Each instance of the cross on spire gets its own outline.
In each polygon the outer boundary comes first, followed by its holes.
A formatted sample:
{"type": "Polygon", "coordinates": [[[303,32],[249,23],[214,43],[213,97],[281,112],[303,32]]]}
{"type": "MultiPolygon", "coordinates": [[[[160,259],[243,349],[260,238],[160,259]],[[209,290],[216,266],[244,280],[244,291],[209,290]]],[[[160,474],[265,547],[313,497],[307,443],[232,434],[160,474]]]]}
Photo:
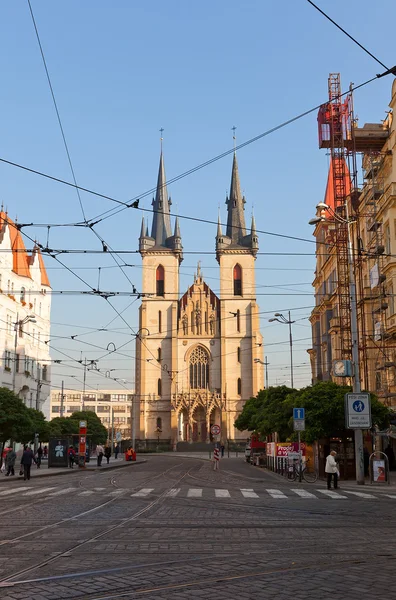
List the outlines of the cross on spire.
{"type": "Polygon", "coordinates": [[[161,135],[160,134],[160,138],[161,152],[162,152],[163,139],[163,135],[164,129],[162,126],[159,131],[161,135]]]}
{"type": "Polygon", "coordinates": [[[236,134],[235,134],[237,127],[234,125],[231,129],[233,132],[233,138],[234,148],[234,152],[236,149],[236,134]]]}

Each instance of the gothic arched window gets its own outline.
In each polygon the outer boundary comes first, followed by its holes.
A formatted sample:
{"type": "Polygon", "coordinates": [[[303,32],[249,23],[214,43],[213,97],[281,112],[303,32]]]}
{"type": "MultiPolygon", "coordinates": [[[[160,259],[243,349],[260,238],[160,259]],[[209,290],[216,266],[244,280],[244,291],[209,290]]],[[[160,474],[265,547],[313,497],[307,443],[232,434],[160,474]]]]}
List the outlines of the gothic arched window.
{"type": "Polygon", "coordinates": [[[234,292],[234,296],[242,296],[242,270],[240,265],[236,264],[234,267],[233,272],[234,292]]]}
{"type": "Polygon", "coordinates": [[[164,267],[161,265],[159,265],[156,270],[156,295],[159,296],[164,296],[164,267]]]}
{"type": "Polygon", "coordinates": [[[242,393],[242,385],[241,378],[238,378],[237,381],[237,393],[240,397],[242,393]]]}
{"type": "Polygon", "coordinates": [[[158,396],[161,396],[162,394],[162,382],[161,378],[158,378],[157,385],[157,390],[158,396]]]}
{"type": "Polygon", "coordinates": [[[189,364],[190,384],[190,388],[195,389],[204,389],[209,387],[209,352],[201,346],[197,346],[190,355],[189,364]]]}

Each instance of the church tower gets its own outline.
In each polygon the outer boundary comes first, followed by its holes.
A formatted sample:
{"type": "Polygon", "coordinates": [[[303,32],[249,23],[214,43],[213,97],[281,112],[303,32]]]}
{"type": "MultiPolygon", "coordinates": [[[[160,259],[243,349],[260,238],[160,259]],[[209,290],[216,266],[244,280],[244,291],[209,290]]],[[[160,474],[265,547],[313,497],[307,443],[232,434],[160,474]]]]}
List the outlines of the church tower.
{"type": "Polygon", "coordinates": [[[236,151],[234,152],[229,196],[226,198],[227,212],[227,224],[225,236],[222,232],[221,222],[219,218],[216,240],[216,256],[220,266],[220,308],[221,330],[221,392],[226,395],[228,404],[228,419],[227,428],[230,438],[237,437],[239,432],[234,431],[233,422],[240,413],[246,401],[264,387],[262,366],[255,359],[263,360],[263,352],[255,285],[255,261],[258,250],[258,240],[254,218],[252,215],[250,233],[246,233],[245,216],[245,199],[241,191],[236,151]]]}
{"type": "Polygon", "coordinates": [[[182,260],[182,245],[178,217],[176,219],[172,236],[170,213],[171,200],[168,196],[163,155],[161,151],[156,194],[152,201],[153,213],[151,234],[143,216],[138,248],[142,258],[142,301],[139,311],[139,329],[136,341],[136,402],[134,418],[137,438],[143,440],[169,439],[171,435],[171,416],[170,403],[172,391],[172,373],[176,371],[176,336],[178,309],[179,279],[179,266],[182,260]]]}

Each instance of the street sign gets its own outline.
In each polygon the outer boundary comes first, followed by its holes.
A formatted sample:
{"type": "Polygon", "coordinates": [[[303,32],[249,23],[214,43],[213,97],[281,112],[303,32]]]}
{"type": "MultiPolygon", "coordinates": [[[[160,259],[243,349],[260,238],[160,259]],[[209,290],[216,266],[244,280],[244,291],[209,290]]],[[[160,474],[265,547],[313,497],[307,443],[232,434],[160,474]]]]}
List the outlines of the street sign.
{"type": "Polygon", "coordinates": [[[221,430],[220,426],[216,424],[213,424],[211,427],[211,431],[212,435],[219,435],[221,430]]]}
{"type": "Polygon", "coordinates": [[[122,436],[121,432],[116,432],[116,440],[117,442],[121,442],[122,438],[122,436]]]}
{"type": "Polygon", "coordinates": [[[293,408],[293,419],[296,420],[304,420],[305,418],[305,408],[293,408]]]}
{"type": "Polygon", "coordinates": [[[304,431],[305,429],[305,419],[294,419],[293,426],[294,424],[294,431],[304,431]]]}
{"type": "Polygon", "coordinates": [[[346,423],[346,427],[350,429],[369,429],[371,426],[371,406],[370,395],[367,393],[356,394],[352,393],[345,394],[346,423]]]}

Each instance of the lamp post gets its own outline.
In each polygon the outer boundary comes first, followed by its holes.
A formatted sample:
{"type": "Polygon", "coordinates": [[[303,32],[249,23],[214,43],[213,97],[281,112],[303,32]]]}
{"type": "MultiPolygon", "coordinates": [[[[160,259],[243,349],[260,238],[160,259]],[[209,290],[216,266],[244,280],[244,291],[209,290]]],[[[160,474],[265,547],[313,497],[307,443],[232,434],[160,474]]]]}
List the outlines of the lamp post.
{"type": "MultiPolygon", "coordinates": [[[[347,252],[349,271],[349,289],[351,308],[351,350],[353,369],[353,392],[359,394],[361,390],[358,339],[357,304],[355,275],[354,268],[354,260],[351,229],[351,224],[357,219],[349,217],[348,204],[345,202],[345,211],[346,217],[344,218],[339,215],[327,204],[320,202],[316,207],[318,212],[329,211],[332,217],[342,223],[347,224],[347,252]]],[[[364,485],[365,482],[364,475],[363,433],[362,429],[354,429],[355,450],[356,480],[359,485],[364,485]]],[[[322,214],[310,220],[309,224],[314,225],[327,220],[322,214]]]]}
{"type": "Polygon", "coordinates": [[[18,319],[19,315],[17,312],[17,318],[14,324],[14,365],[13,374],[12,389],[15,394],[16,386],[16,380],[17,358],[17,352],[18,334],[18,330],[20,330],[24,324],[29,322],[36,323],[36,319],[34,315],[29,315],[22,319],[18,319]]]}
{"type": "Polygon", "coordinates": [[[281,313],[275,313],[273,318],[269,319],[269,322],[274,322],[276,321],[283,324],[287,324],[289,327],[289,335],[290,357],[290,363],[291,383],[291,387],[294,388],[293,360],[293,351],[292,328],[292,324],[296,322],[291,319],[291,314],[288,310],[288,319],[281,313]]]}
{"type": "Polygon", "coordinates": [[[256,363],[261,364],[265,366],[265,375],[266,383],[265,388],[268,389],[269,387],[268,368],[268,367],[270,363],[268,361],[268,357],[266,356],[264,361],[258,358],[255,358],[254,361],[256,363]]]}

